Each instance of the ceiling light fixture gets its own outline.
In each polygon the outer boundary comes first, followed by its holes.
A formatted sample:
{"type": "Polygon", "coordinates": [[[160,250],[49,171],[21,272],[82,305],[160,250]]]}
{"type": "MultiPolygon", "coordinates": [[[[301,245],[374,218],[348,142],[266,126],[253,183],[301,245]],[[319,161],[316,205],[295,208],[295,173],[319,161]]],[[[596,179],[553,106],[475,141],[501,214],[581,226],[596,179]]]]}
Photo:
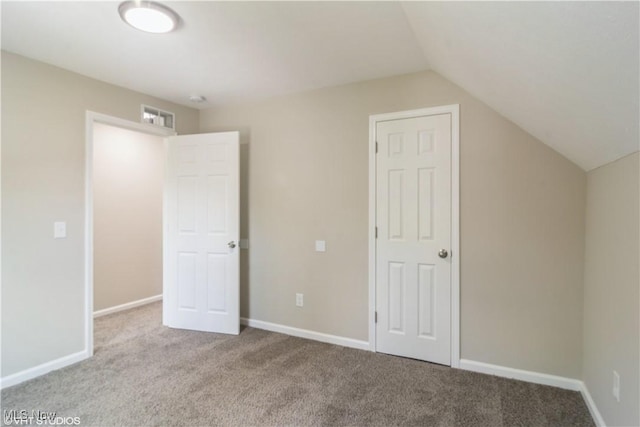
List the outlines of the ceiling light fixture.
{"type": "Polygon", "coordinates": [[[189,98],[190,101],[194,103],[202,103],[206,101],[206,99],[204,96],[198,95],[191,95],[189,98]]]}
{"type": "Polygon", "coordinates": [[[173,11],[167,7],[152,1],[128,1],[121,3],[118,10],[122,19],[131,26],[142,31],[153,33],[166,33],[172,31],[177,25],[179,21],[178,15],[173,11]]]}

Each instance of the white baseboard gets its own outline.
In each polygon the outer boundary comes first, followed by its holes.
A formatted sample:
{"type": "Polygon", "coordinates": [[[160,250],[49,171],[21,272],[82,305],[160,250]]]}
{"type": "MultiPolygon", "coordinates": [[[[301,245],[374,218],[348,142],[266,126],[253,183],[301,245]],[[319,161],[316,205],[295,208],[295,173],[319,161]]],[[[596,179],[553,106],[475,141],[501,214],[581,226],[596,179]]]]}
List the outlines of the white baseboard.
{"type": "Polygon", "coordinates": [[[508,378],[516,379],[533,383],[552,386],[575,391],[580,391],[582,387],[582,381],[574,379],[536,372],[517,369],[496,365],[464,359],[460,359],[460,369],[508,378]]]}
{"type": "Polygon", "coordinates": [[[12,386],[34,378],[65,367],[89,358],[90,354],[85,349],[83,351],[68,355],[42,364],[7,376],[0,379],[0,389],[12,386]]]}
{"type": "Polygon", "coordinates": [[[303,329],[277,324],[253,319],[241,318],[241,324],[251,327],[289,335],[341,346],[370,351],[370,347],[368,342],[359,340],[327,334],[303,329]]]}
{"type": "Polygon", "coordinates": [[[162,300],[163,296],[162,294],[154,296],[112,307],[96,311],[93,314],[94,318],[95,318],[122,311],[137,307],[158,301],[162,300]]]}
{"type": "Polygon", "coordinates": [[[592,417],[597,427],[606,427],[606,425],[595,403],[595,402],[590,394],[586,385],[584,382],[581,382],[581,387],[580,391],[592,417]]]}

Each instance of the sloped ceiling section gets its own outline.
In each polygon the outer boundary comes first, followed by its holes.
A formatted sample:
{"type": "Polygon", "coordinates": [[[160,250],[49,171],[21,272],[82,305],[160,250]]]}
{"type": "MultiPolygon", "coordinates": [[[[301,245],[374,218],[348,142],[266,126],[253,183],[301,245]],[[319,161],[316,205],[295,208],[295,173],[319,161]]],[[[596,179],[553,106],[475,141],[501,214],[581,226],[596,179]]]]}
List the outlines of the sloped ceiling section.
{"type": "Polygon", "coordinates": [[[639,150],[639,2],[408,2],[403,4],[406,16],[428,62],[434,70],[465,89],[587,171],[639,150]]]}

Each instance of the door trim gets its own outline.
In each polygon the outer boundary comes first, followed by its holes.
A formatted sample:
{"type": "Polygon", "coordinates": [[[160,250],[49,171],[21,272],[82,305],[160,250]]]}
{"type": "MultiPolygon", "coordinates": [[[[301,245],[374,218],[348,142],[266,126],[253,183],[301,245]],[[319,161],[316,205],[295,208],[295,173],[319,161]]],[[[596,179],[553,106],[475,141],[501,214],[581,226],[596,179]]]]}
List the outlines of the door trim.
{"type": "Polygon", "coordinates": [[[459,226],[460,222],[459,207],[459,104],[380,114],[369,116],[369,240],[368,247],[369,251],[368,272],[369,296],[369,350],[376,352],[375,310],[376,306],[376,239],[375,235],[376,219],[376,128],[378,122],[441,114],[451,114],[451,258],[451,367],[458,368],[460,363],[460,241],[459,226]]]}
{"type": "Polygon", "coordinates": [[[85,171],[84,182],[85,186],[84,213],[84,304],[85,311],[84,320],[85,347],[84,352],[88,358],[93,356],[93,321],[94,317],[93,308],[93,292],[94,288],[93,273],[93,155],[93,146],[94,124],[99,123],[161,137],[173,136],[177,134],[174,130],[163,128],[149,124],[139,123],[87,110],[85,116],[85,171]]]}

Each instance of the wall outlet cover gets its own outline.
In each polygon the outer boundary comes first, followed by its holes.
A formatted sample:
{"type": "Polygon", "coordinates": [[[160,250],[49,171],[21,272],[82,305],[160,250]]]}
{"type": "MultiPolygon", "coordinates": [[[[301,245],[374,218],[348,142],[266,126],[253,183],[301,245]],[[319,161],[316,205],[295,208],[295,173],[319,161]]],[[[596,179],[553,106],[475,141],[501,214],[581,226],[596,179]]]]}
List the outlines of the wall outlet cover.
{"type": "Polygon", "coordinates": [[[66,222],[59,221],[55,221],[57,222],[54,222],[54,237],[55,239],[66,238],[66,222]]]}

